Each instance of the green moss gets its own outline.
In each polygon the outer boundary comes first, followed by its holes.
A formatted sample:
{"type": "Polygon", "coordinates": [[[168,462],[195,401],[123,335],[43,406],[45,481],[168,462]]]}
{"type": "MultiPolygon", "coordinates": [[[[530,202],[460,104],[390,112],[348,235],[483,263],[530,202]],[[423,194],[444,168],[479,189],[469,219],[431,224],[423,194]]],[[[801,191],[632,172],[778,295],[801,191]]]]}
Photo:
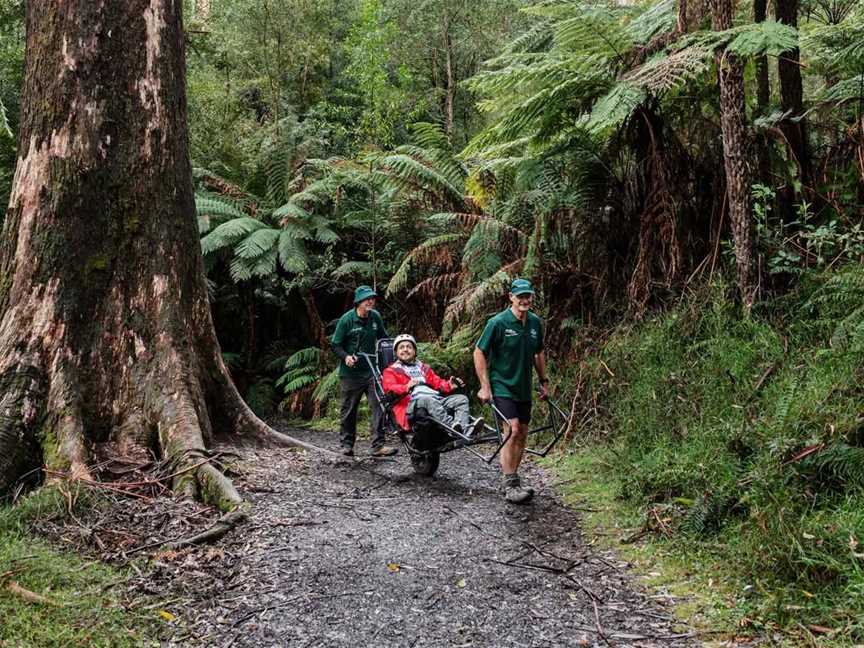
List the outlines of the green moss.
{"type": "Polygon", "coordinates": [[[49,424],[44,427],[40,437],[40,442],[44,464],[47,468],[60,471],[68,470],[71,464],[60,448],[60,444],[55,434],[53,424],[49,424]]]}
{"type": "Polygon", "coordinates": [[[109,265],[109,259],[103,255],[95,255],[88,258],[85,265],[85,270],[89,272],[92,271],[103,271],[107,269],[109,265]]]}

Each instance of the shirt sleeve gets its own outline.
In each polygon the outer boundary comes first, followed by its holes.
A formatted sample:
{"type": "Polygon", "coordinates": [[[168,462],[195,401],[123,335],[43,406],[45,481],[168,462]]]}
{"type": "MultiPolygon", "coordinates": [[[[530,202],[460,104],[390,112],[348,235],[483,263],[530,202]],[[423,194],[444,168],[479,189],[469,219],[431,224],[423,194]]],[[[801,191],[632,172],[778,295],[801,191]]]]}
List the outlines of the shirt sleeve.
{"type": "Polygon", "coordinates": [[[482,334],[476,345],[484,354],[488,355],[497,337],[497,329],[496,322],[493,320],[488,321],[482,334]]]}
{"type": "Polygon", "coordinates": [[[538,342],[537,349],[536,353],[540,353],[544,351],[545,333],[545,325],[541,320],[538,324],[538,342]]]}
{"type": "Polygon", "coordinates": [[[425,378],[428,385],[434,389],[449,394],[451,390],[450,381],[446,381],[436,374],[430,367],[427,372],[425,378]]]}
{"type": "Polygon", "coordinates": [[[341,317],[338,322],[335,330],[330,340],[332,349],[337,356],[344,360],[344,359],[349,354],[344,350],[345,332],[346,327],[341,317]]]}

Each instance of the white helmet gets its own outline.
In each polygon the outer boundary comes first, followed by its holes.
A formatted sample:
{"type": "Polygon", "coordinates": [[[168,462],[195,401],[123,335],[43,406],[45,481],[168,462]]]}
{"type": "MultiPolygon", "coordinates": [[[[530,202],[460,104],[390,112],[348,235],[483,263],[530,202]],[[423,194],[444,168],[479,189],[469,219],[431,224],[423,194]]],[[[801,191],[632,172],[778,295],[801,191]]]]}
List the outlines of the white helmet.
{"type": "Polygon", "coordinates": [[[416,340],[412,335],[403,333],[399,335],[394,339],[393,348],[395,350],[397,350],[400,343],[407,341],[412,344],[416,353],[417,347],[416,340]]]}

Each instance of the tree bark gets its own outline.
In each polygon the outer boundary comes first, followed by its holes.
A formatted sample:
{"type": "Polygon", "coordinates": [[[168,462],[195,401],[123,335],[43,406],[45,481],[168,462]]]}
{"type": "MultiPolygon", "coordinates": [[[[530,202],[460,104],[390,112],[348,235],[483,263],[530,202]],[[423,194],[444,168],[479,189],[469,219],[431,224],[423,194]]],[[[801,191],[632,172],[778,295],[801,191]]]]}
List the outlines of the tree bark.
{"type": "MultiPolygon", "coordinates": [[[[757,57],[756,62],[757,110],[760,116],[767,116],[770,100],[770,88],[768,60],[766,55],[757,57]]],[[[767,183],[770,175],[770,159],[766,137],[757,135],[755,143],[758,163],[758,180],[762,183],[767,183]]],[[[755,23],[760,23],[765,21],[767,17],[767,0],[754,0],[753,7],[753,18],[755,23]]]]}
{"type": "MultiPolygon", "coordinates": [[[[800,50],[795,48],[782,54],[778,59],[778,75],[780,83],[780,97],[781,107],[784,113],[789,113],[788,117],[781,122],[780,126],[799,170],[799,181],[805,186],[810,184],[812,175],[807,142],[807,133],[806,122],[803,116],[803,88],[800,64],[800,50]]],[[[774,0],[775,17],[778,22],[797,28],[798,20],[799,0],[774,0]]]]}
{"type": "MultiPolygon", "coordinates": [[[[766,114],[770,99],[770,92],[768,62],[767,56],[757,56],[756,63],[757,97],[757,104],[760,114],[766,114]]],[[[767,16],[767,0],[754,0],[753,7],[753,14],[754,22],[759,23],[764,22],[767,16]]]]}
{"type": "MultiPolygon", "coordinates": [[[[218,433],[250,436],[262,441],[303,446],[259,421],[240,398],[222,361],[209,311],[195,217],[186,117],[184,45],[180,0],[29,0],[26,7],[27,44],[17,165],[0,250],[0,497],[23,474],[44,465],[87,477],[91,451],[107,441],[122,452],[151,452],[189,467],[218,433]]],[[[230,482],[207,463],[177,478],[174,487],[230,510],[242,501],[230,482]]]]}
{"type": "Polygon", "coordinates": [[[453,69],[453,51],[449,20],[445,20],[443,27],[443,35],[445,55],[445,71],[446,77],[445,100],[445,132],[448,139],[452,140],[453,129],[454,125],[454,111],[456,88],[456,82],[453,69]]]}
{"type": "MultiPolygon", "coordinates": [[[[752,210],[750,192],[752,181],[752,171],[749,163],[752,144],[746,123],[744,83],[744,63],[740,58],[728,51],[718,51],[715,55],[719,78],[720,105],[728,204],[736,261],[736,271],[738,287],[743,306],[748,312],[756,298],[756,285],[754,279],[752,229],[752,210]]],[[[732,0],[714,0],[712,11],[712,28],[718,32],[732,27],[732,0]]]]}

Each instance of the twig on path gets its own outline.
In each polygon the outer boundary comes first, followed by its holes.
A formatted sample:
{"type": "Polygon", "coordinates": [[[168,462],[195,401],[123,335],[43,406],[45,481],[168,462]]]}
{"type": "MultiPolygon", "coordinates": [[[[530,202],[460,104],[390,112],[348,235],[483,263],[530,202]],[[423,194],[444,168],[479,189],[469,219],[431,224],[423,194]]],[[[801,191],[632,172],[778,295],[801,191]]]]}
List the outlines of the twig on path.
{"type": "Polygon", "coordinates": [[[600,621],[598,608],[596,600],[592,600],[595,622],[598,634],[607,646],[612,646],[603,631],[600,621]]]}

